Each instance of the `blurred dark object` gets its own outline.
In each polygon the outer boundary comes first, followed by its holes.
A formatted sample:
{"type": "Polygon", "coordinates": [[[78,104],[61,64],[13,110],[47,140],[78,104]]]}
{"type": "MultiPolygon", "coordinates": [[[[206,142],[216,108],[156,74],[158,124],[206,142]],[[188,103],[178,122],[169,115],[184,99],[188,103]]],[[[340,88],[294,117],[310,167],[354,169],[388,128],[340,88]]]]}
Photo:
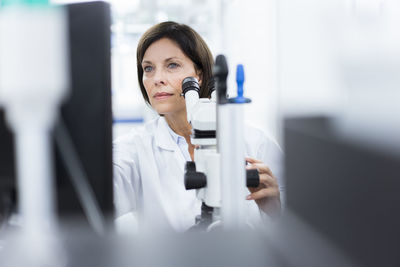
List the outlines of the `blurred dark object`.
{"type": "Polygon", "coordinates": [[[332,119],[320,117],[286,119],[285,124],[285,143],[287,195],[287,208],[324,236],[350,258],[362,266],[400,266],[399,242],[400,238],[400,159],[391,153],[380,152],[352,143],[335,133],[332,119]]]}
{"type": "Polygon", "coordinates": [[[14,156],[13,141],[13,137],[9,129],[5,125],[5,117],[4,110],[0,110],[0,225],[3,225],[8,218],[15,209],[16,202],[15,193],[16,180],[15,179],[14,156]]]}

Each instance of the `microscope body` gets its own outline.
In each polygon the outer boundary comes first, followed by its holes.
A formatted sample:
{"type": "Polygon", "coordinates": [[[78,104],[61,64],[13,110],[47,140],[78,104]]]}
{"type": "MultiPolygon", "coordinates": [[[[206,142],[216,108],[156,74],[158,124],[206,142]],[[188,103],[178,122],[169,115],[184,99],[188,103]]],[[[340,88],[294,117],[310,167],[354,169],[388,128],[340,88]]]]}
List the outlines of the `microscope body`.
{"type": "Polygon", "coordinates": [[[186,189],[196,189],[197,196],[207,208],[212,211],[212,221],[216,221],[220,219],[217,215],[221,205],[220,170],[220,155],[217,151],[216,129],[217,125],[216,118],[216,102],[214,93],[211,98],[200,98],[195,94],[190,95],[186,94],[185,97],[187,106],[188,120],[192,126],[192,130],[191,143],[195,146],[194,157],[194,162],[187,162],[185,174],[185,185],[186,189]]]}
{"type": "Polygon", "coordinates": [[[191,143],[195,145],[194,162],[186,162],[184,182],[186,189],[196,189],[198,198],[203,202],[201,215],[197,223],[203,224],[208,231],[221,223],[225,230],[236,230],[246,228],[245,209],[245,201],[246,187],[257,187],[259,183],[258,170],[245,170],[245,161],[243,113],[242,104],[248,103],[252,100],[243,97],[243,87],[244,77],[243,66],[239,64],[237,73],[238,97],[228,99],[226,92],[226,80],[228,72],[225,57],[221,55],[217,57],[214,73],[216,91],[211,92],[211,98],[199,98],[200,87],[196,79],[192,77],[184,78],[182,85],[182,94],[185,98],[188,122],[192,125],[191,143]]]}
{"type": "Polygon", "coordinates": [[[194,134],[192,135],[191,142],[196,147],[194,153],[194,161],[196,164],[196,170],[205,174],[206,178],[206,187],[197,190],[197,197],[203,201],[208,206],[217,209],[221,207],[220,171],[220,155],[217,151],[216,126],[216,104],[215,99],[200,99],[192,116],[192,125],[194,134]]]}

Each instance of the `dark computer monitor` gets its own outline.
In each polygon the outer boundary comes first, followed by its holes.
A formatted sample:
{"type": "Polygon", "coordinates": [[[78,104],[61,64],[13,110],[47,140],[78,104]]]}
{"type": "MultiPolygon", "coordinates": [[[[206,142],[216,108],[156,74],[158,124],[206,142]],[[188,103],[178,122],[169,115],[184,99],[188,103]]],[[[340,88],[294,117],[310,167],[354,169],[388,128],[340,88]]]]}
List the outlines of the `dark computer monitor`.
{"type": "MultiPolygon", "coordinates": [[[[87,177],[88,183],[93,191],[99,207],[103,215],[110,222],[113,216],[112,152],[112,123],[111,100],[110,29],[110,9],[108,4],[103,2],[88,2],[68,5],[70,50],[71,82],[71,94],[61,109],[61,120],[56,123],[65,126],[66,132],[73,144],[73,149],[87,177]]],[[[70,170],[66,167],[65,160],[60,152],[60,146],[54,141],[54,156],[57,202],[57,211],[61,218],[80,218],[86,221],[86,216],[84,212],[76,190],[72,183],[70,170]]],[[[10,209],[10,199],[16,208],[15,185],[16,181],[13,138],[4,121],[4,114],[0,112],[0,192],[4,198],[0,207],[3,215],[10,209]]]]}
{"type": "Polygon", "coordinates": [[[287,196],[287,208],[305,221],[360,266],[400,266],[400,257],[398,252],[400,236],[400,157],[394,153],[379,151],[348,139],[336,132],[332,119],[324,117],[290,118],[285,121],[285,140],[287,196]]]}

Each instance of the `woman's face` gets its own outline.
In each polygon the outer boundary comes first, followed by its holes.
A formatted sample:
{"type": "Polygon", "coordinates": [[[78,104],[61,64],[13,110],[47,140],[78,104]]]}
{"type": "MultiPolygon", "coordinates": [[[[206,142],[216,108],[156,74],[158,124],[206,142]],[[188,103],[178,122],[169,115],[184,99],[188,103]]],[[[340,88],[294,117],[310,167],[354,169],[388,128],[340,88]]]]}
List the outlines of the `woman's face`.
{"type": "Polygon", "coordinates": [[[180,96],[182,90],[181,88],[183,79],[190,76],[195,77],[201,82],[197,73],[193,62],[186,56],[175,42],[167,38],[162,38],[149,46],[144,55],[142,63],[143,73],[143,84],[148,95],[151,106],[160,114],[166,114],[186,112],[185,100],[183,96],[180,96]]]}

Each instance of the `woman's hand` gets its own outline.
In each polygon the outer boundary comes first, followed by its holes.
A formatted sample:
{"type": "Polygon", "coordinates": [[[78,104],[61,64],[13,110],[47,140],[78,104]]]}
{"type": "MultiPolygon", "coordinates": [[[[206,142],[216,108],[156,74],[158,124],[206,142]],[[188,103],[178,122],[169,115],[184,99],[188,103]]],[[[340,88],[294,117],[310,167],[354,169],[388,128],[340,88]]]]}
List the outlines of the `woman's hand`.
{"type": "Polygon", "coordinates": [[[246,200],[255,200],[260,209],[272,217],[280,216],[281,207],[279,186],[276,178],[273,174],[269,167],[262,162],[258,160],[251,158],[246,157],[246,161],[251,164],[247,166],[246,165],[246,169],[257,169],[259,173],[260,181],[260,185],[256,188],[247,187],[251,193],[251,194],[247,196],[246,200]]]}

